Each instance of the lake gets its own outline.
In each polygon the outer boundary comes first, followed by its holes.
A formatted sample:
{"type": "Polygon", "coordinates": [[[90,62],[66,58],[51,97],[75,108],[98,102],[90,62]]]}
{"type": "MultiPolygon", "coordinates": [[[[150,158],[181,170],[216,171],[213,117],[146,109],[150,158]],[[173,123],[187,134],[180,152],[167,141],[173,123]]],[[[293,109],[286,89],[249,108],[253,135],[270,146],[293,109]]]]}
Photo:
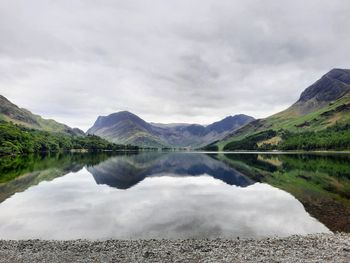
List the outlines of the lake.
{"type": "Polygon", "coordinates": [[[326,233],[338,231],[350,232],[350,154],[282,154],[232,153],[222,154],[179,152],[142,152],[111,154],[106,153],[94,154],[87,153],[61,154],[46,156],[29,156],[0,159],[0,239],[111,239],[134,239],[167,238],[172,239],[195,238],[246,238],[281,237],[296,234],[326,233]]]}

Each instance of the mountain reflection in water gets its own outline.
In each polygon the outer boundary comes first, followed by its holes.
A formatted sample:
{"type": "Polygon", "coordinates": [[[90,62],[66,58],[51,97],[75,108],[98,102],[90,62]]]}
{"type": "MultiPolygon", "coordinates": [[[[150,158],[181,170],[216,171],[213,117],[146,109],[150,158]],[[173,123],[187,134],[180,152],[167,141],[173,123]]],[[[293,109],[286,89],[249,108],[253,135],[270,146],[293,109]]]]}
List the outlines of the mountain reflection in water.
{"type": "Polygon", "coordinates": [[[349,231],[350,205],[350,182],[349,155],[233,154],[213,154],[178,152],[165,153],[151,152],[142,153],[100,154],[73,154],[44,157],[24,157],[0,161],[0,238],[45,238],[50,239],[95,238],[218,238],[281,236],[333,231],[349,231]]]}
{"type": "Polygon", "coordinates": [[[220,180],[230,185],[234,185],[244,187],[252,184],[255,182],[224,163],[214,159],[205,154],[195,153],[144,153],[137,155],[113,157],[97,165],[86,168],[93,176],[97,184],[104,184],[121,189],[127,189],[133,186],[148,177],[165,175],[180,176],[193,176],[208,175],[220,180]]]}

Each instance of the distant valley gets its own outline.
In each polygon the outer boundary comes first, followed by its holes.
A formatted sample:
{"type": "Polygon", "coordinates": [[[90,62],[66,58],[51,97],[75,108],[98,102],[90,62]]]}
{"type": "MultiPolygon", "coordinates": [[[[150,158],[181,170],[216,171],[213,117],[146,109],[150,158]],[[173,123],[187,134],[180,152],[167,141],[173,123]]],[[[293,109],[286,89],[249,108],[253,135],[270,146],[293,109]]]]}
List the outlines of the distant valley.
{"type": "Polygon", "coordinates": [[[238,129],[254,120],[254,118],[243,114],[226,117],[224,119],[206,126],[195,124],[163,124],[149,123],[143,120],[139,117],[127,111],[123,111],[106,116],[102,116],[98,117],[95,123],[86,133],[97,135],[112,142],[119,143],[128,144],[146,147],[186,147],[197,148],[208,144],[216,140],[224,138],[228,134],[238,129]]]}

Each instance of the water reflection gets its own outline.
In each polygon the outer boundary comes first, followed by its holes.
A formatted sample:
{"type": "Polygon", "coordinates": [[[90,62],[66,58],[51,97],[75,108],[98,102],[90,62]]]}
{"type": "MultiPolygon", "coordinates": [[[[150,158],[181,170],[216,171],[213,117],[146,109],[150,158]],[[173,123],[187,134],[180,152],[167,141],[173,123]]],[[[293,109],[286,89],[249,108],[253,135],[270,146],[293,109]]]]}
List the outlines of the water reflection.
{"type": "Polygon", "coordinates": [[[267,183],[273,186],[284,190],[290,193],[298,199],[309,213],[323,223],[333,231],[341,231],[350,232],[350,154],[325,154],[318,154],[250,154],[241,155],[233,154],[220,154],[213,157],[229,165],[249,177],[257,181],[267,183]]]}
{"type": "Polygon", "coordinates": [[[307,214],[301,204],[289,194],[265,184],[255,184],[245,188],[230,186],[221,181],[209,176],[187,177],[174,177],[170,176],[150,177],[126,191],[114,189],[104,185],[97,186],[91,176],[87,176],[85,169],[75,174],[71,174],[57,179],[50,183],[44,183],[32,188],[0,205],[0,232],[1,238],[16,238],[72,239],[81,238],[99,239],[114,238],[126,239],[133,238],[212,238],[259,237],[275,235],[282,236],[293,234],[302,234],[318,232],[328,232],[327,228],[307,214]]]}
{"type": "Polygon", "coordinates": [[[302,234],[333,231],[350,231],[350,203],[349,199],[350,181],[349,155],[283,155],[251,154],[218,154],[210,155],[198,153],[153,153],[127,154],[123,153],[116,156],[105,154],[83,154],[59,155],[48,157],[25,157],[21,159],[0,160],[0,217],[0,238],[46,238],[50,239],[95,238],[207,238],[261,237],[274,235],[283,236],[293,234],[302,234]]]}
{"type": "Polygon", "coordinates": [[[228,184],[245,187],[254,183],[254,181],[224,163],[211,158],[207,155],[199,153],[142,153],[142,154],[126,156],[119,156],[111,158],[106,161],[94,166],[88,167],[88,171],[93,175],[97,184],[104,184],[121,189],[126,189],[131,187],[150,176],[159,176],[171,174],[173,176],[199,176],[204,174],[209,175],[228,184]]]}
{"type": "Polygon", "coordinates": [[[4,157],[0,158],[0,203],[2,202],[14,194],[24,191],[31,186],[36,185],[43,181],[50,181],[54,179],[65,175],[71,172],[76,172],[82,169],[86,165],[95,165],[109,158],[110,154],[103,153],[99,154],[66,154],[44,155],[33,155],[10,157],[4,157]]]}

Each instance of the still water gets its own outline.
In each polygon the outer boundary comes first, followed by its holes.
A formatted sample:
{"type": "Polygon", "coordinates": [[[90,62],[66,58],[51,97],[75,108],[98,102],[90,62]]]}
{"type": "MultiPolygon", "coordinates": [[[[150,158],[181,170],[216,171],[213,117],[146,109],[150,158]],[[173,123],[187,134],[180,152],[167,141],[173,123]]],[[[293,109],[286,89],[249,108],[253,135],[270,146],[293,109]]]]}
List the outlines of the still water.
{"type": "Polygon", "coordinates": [[[85,238],[89,239],[186,238],[259,238],[271,236],[286,236],[294,234],[325,233],[333,231],[343,231],[350,232],[350,155],[244,154],[213,154],[180,152],[174,153],[143,152],[113,155],[107,154],[71,154],[52,156],[30,156],[18,158],[1,158],[0,163],[0,239],[72,239],[85,238]]]}

